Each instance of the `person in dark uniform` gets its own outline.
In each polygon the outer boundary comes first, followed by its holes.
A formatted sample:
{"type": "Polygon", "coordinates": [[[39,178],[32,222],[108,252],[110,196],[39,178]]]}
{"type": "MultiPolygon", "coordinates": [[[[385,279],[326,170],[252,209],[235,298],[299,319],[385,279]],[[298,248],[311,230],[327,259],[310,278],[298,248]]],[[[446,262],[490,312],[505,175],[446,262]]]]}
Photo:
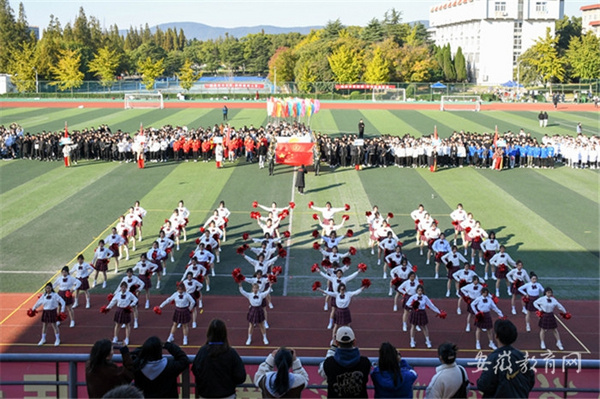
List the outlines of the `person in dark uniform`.
{"type": "Polygon", "coordinates": [[[274,174],[275,160],[276,155],[275,148],[276,147],[275,140],[273,140],[271,144],[267,153],[267,157],[269,172],[269,176],[273,176],[274,174]]]}
{"type": "Polygon", "coordinates": [[[296,186],[300,194],[304,196],[305,178],[305,174],[307,174],[307,170],[305,166],[306,165],[302,165],[297,169],[297,173],[296,186]]]}
{"type": "Polygon", "coordinates": [[[365,124],[361,118],[358,124],[358,127],[359,139],[362,139],[364,135],[365,124]]]}
{"type": "Polygon", "coordinates": [[[320,148],[318,144],[315,144],[313,148],[313,158],[314,162],[315,176],[318,176],[320,172],[320,163],[321,153],[320,148]]]}
{"type": "Polygon", "coordinates": [[[223,116],[223,121],[228,121],[228,107],[225,105],[224,105],[222,110],[223,116]]]}

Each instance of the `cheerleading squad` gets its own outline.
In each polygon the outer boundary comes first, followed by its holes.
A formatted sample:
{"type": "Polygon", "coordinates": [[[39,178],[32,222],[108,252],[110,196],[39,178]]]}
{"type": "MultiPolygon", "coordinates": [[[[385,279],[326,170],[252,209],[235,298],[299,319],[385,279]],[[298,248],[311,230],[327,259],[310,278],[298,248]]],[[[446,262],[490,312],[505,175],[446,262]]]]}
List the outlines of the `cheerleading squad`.
{"type": "MultiPolygon", "coordinates": [[[[440,278],[440,264],[446,268],[447,298],[454,289],[457,299],[457,316],[466,309],[466,332],[470,332],[472,323],[475,329],[475,348],[481,350],[481,335],[486,332],[489,348],[497,348],[492,333],[492,311],[500,318],[506,317],[497,306],[502,280],[511,299],[511,314],[516,315],[520,296],[522,300],[521,312],[525,315],[525,331],[531,331],[531,314],[535,313],[539,318],[541,348],[545,348],[546,332],[552,332],[559,350],[563,348],[557,328],[555,309],[567,320],[571,316],[554,297],[552,289],[541,285],[536,274],[525,271],[522,260],[515,261],[498,242],[494,232],[484,230],[478,220],[460,204],[450,214],[454,234],[450,243],[434,218],[420,205],[409,215],[414,223],[416,245],[427,266],[433,266],[436,279],[440,278]],[[495,290],[485,283],[490,278],[495,281],[495,290]],[[478,264],[483,270],[483,279],[476,271],[478,264]]],[[[129,260],[129,245],[136,252],[135,242],[142,240],[143,219],[147,213],[137,201],[121,219],[109,236],[99,242],[90,266],[81,254],[71,271],[65,266],[56,282],[45,287],[45,293],[28,314],[34,316],[38,307],[44,307],[41,345],[45,343],[48,324],[52,324],[59,344],[59,324],[68,317],[71,328],[75,326],[74,308],[78,307],[80,294],[85,293],[86,308],[90,308],[89,279],[94,273],[92,288],[96,286],[98,275],[103,273],[105,286],[109,262],[114,259],[116,274],[123,255],[129,260]]],[[[268,310],[274,307],[271,292],[283,267],[274,265],[278,259],[286,258],[285,242],[291,235],[289,231],[280,231],[281,223],[295,207],[293,201],[284,207],[260,205],[256,200],[251,207],[267,212],[264,217],[259,211],[250,211],[250,218],[255,219],[262,233],[256,237],[243,233],[244,244],[235,251],[250,264],[249,277],[245,277],[240,266],[232,270],[232,277],[249,304],[247,345],[251,344],[255,327],[259,327],[263,344],[268,345],[268,310]],[[251,285],[248,292],[243,287],[243,282],[251,285]]],[[[311,201],[307,206],[315,212],[312,216],[318,227],[311,234],[317,241],[312,244],[322,257],[322,261],[312,265],[311,271],[320,275],[326,283],[315,281],[311,289],[325,295],[324,311],[329,311],[328,329],[332,329],[332,342],[341,327],[350,325],[352,321],[350,306],[352,300],[372,284],[370,279],[363,278],[358,289],[348,288],[352,281],[367,270],[367,264],[359,263],[355,271],[350,272],[352,260],[358,250],[351,245],[346,253],[339,249],[344,238],[354,236],[353,231],[339,232],[349,218],[350,206],[334,207],[328,202],[320,208],[311,201]],[[340,212],[340,222],[336,224],[335,219],[340,212]]],[[[402,331],[410,333],[410,347],[416,347],[416,333],[422,331],[427,348],[433,347],[429,336],[427,308],[444,320],[448,314],[437,307],[425,293],[425,283],[417,277],[417,269],[402,252],[403,244],[391,228],[392,212],[384,214],[375,206],[365,214],[369,232],[368,248],[382,268],[382,274],[393,300],[393,312],[402,309],[402,331]]],[[[115,307],[113,342],[118,342],[120,329],[126,330],[123,342],[129,343],[131,330],[139,327],[138,303],[141,292],[145,293],[145,308],[149,309],[153,275],[157,276],[156,287],[160,289],[161,277],[165,275],[168,261],[174,262],[174,253],[180,249],[180,240],[186,242],[189,211],[181,200],[160,230],[158,238],[132,269],[128,268],[124,277],[101,310],[105,314],[115,307]]],[[[230,212],[222,202],[200,229],[201,234],[175,292],[152,310],[160,315],[165,307],[173,304],[175,308],[168,342],[173,342],[177,330],[181,327],[184,345],[188,344],[189,324],[196,329],[198,313],[202,312],[202,288],[210,292],[210,277],[215,275],[215,264],[220,262],[221,244],[226,241],[226,231],[230,212]]]]}

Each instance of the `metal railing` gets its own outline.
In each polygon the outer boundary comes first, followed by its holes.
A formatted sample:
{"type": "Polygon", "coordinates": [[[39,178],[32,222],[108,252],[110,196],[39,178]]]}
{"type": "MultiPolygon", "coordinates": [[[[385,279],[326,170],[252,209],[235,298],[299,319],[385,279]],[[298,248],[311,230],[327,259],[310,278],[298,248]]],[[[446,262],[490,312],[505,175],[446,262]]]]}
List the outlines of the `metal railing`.
{"type": "MultiPolygon", "coordinates": [[[[79,376],[78,365],[87,361],[90,355],[85,354],[29,354],[0,354],[0,366],[4,363],[54,363],[56,371],[56,381],[30,380],[25,381],[5,380],[5,372],[1,377],[0,386],[55,386],[57,397],[59,397],[59,387],[67,386],[67,394],[69,398],[78,398],[78,387],[85,386],[85,376],[79,376]],[[67,381],[60,380],[59,364],[68,364],[67,381]]],[[[568,388],[568,379],[569,370],[578,369],[600,369],[600,360],[582,360],[577,364],[560,359],[556,359],[553,363],[554,368],[564,370],[564,387],[553,387],[534,388],[533,392],[552,392],[557,394],[562,393],[565,398],[570,394],[577,393],[600,393],[600,389],[597,385],[591,388],[568,388]]],[[[433,358],[415,358],[405,357],[404,359],[413,367],[429,367],[434,368],[440,364],[439,359],[433,358]]],[[[190,397],[191,389],[195,384],[191,382],[190,369],[181,373],[181,397],[185,398],[190,397]]],[[[243,356],[242,359],[245,365],[258,365],[265,360],[265,356],[243,356]]],[[[321,357],[301,357],[302,365],[307,366],[317,366],[325,359],[321,357]]],[[[474,359],[461,358],[456,360],[458,364],[468,369],[473,369],[474,359]]],[[[306,389],[327,389],[326,385],[310,384],[306,389]]],[[[121,355],[115,354],[113,360],[119,364],[122,360],[121,355]]],[[[242,384],[241,388],[256,388],[251,384],[242,384]]],[[[413,390],[424,390],[427,386],[415,386],[413,390]]],[[[191,364],[194,359],[194,355],[188,355],[191,364]]],[[[598,379],[594,378],[589,382],[598,384],[598,379]]],[[[535,361],[530,361],[530,366],[535,367],[535,361]]],[[[376,362],[378,358],[370,358],[371,362],[376,362]]],[[[368,386],[368,389],[373,389],[373,386],[368,386]]],[[[472,385],[470,389],[477,389],[472,385]]]]}

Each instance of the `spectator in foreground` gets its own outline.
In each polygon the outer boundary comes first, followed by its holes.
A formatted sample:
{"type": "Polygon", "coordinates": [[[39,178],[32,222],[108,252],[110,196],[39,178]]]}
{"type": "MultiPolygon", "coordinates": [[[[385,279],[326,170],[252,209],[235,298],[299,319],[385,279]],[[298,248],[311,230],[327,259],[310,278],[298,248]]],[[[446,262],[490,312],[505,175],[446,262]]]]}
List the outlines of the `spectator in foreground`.
{"type": "Polygon", "coordinates": [[[483,371],[477,382],[477,389],[483,393],[483,398],[527,398],[535,383],[535,373],[533,369],[528,366],[524,372],[521,366],[525,358],[524,354],[512,346],[518,336],[517,328],[511,321],[498,319],[494,325],[494,331],[498,341],[501,346],[490,354],[486,360],[487,370],[483,371]]]}
{"type": "Polygon", "coordinates": [[[302,366],[300,359],[297,359],[295,349],[282,347],[269,354],[265,361],[261,363],[254,377],[254,384],[261,389],[263,398],[278,398],[282,397],[291,398],[300,398],[302,390],[308,385],[309,375],[302,366]],[[288,372],[291,366],[292,372],[288,372]],[[277,367],[277,371],[273,370],[277,367]]]}
{"type": "Polygon", "coordinates": [[[371,376],[375,390],[374,398],[413,398],[413,391],[412,387],[418,376],[412,367],[401,356],[394,346],[387,342],[385,342],[380,345],[378,363],[372,371],[371,376]]]}
{"type": "Polygon", "coordinates": [[[361,356],[359,350],[355,345],[355,336],[353,330],[347,326],[342,326],[336,332],[336,341],[327,352],[326,359],[319,365],[319,374],[327,380],[327,398],[366,398],[368,397],[366,388],[371,367],[369,359],[365,356],[361,356]],[[345,382],[342,384],[338,383],[341,381],[345,382]]]}
{"type": "Polygon", "coordinates": [[[199,350],[194,360],[192,367],[192,371],[195,377],[196,385],[196,397],[211,398],[218,398],[235,397],[236,391],[236,386],[242,384],[246,378],[246,373],[244,365],[239,355],[229,344],[227,334],[227,329],[225,323],[219,319],[213,319],[210,323],[207,330],[207,341],[199,350]]]}
{"type": "Polygon", "coordinates": [[[133,378],[133,373],[131,372],[132,362],[127,345],[119,348],[123,358],[123,366],[119,367],[112,361],[113,353],[113,345],[109,339],[103,339],[98,341],[94,344],[90,353],[90,357],[86,365],[86,385],[89,398],[100,398],[113,388],[125,384],[129,384],[133,378]]]}
{"type": "Polygon", "coordinates": [[[178,346],[171,342],[162,343],[158,337],[152,336],[145,341],[141,348],[133,352],[134,362],[134,376],[135,384],[143,393],[146,398],[178,398],[177,377],[189,366],[189,360],[185,352],[178,346]],[[173,357],[172,359],[163,358],[162,351],[164,347],[173,357]]]}
{"type": "Polygon", "coordinates": [[[143,399],[144,397],[143,393],[139,389],[132,385],[121,385],[114,388],[107,392],[101,399],[113,399],[117,398],[132,399],[143,399]]]}
{"type": "Polygon", "coordinates": [[[468,384],[467,372],[463,367],[456,364],[456,356],[458,349],[454,344],[446,342],[438,347],[438,357],[442,361],[442,365],[436,367],[436,373],[432,378],[426,390],[425,397],[433,399],[459,397],[466,398],[466,387],[468,384]],[[463,392],[459,392],[462,388],[463,392]]]}

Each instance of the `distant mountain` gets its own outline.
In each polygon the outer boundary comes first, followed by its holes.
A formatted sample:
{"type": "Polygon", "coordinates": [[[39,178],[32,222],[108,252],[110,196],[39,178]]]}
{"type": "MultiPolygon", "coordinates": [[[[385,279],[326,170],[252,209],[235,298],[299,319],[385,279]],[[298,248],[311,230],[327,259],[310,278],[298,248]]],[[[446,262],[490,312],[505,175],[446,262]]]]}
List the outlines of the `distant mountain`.
{"type": "MultiPolygon", "coordinates": [[[[303,34],[307,34],[314,29],[321,29],[322,26],[286,27],[279,27],[267,25],[263,25],[248,27],[225,28],[219,27],[215,27],[199,23],[191,22],[171,22],[157,25],[163,32],[170,28],[178,30],[183,29],[186,39],[191,39],[195,38],[202,41],[224,37],[226,33],[230,36],[241,38],[249,34],[259,33],[262,31],[267,34],[278,34],[296,32],[303,34]]],[[[127,34],[127,30],[122,30],[119,32],[123,35],[127,34]]],[[[151,32],[154,33],[157,27],[151,27],[151,32]]]]}

